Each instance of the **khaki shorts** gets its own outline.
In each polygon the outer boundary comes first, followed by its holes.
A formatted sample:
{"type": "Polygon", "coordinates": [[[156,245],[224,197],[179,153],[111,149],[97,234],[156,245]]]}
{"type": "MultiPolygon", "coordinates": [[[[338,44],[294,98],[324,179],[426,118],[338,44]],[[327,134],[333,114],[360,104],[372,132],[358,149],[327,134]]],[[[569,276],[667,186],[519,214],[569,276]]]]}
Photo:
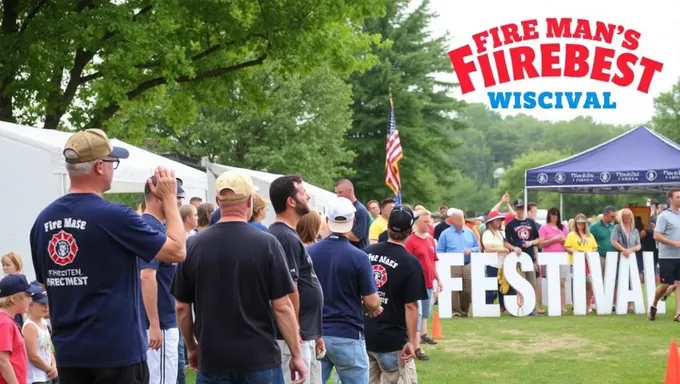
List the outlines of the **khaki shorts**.
{"type": "Polygon", "coordinates": [[[401,350],[393,352],[379,353],[368,351],[369,363],[369,384],[417,384],[417,376],[415,358],[406,363],[401,360],[401,350]]]}

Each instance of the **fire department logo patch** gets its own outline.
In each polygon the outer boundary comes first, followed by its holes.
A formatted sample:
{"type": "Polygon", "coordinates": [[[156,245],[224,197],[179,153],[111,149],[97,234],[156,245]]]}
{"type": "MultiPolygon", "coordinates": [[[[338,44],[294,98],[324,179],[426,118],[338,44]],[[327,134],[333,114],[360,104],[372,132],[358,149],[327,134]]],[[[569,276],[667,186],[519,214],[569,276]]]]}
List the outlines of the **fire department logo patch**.
{"type": "Polygon", "coordinates": [[[376,285],[377,287],[378,288],[382,287],[387,281],[387,272],[385,268],[381,265],[374,265],[372,268],[376,285]]]}
{"type": "Polygon", "coordinates": [[[60,266],[68,265],[74,261],[78,251],[78,247],[75,240],[71,234],[63,231],[63,230],[53,235],[48,245],[48,254],[54,263],[60,266]]]}

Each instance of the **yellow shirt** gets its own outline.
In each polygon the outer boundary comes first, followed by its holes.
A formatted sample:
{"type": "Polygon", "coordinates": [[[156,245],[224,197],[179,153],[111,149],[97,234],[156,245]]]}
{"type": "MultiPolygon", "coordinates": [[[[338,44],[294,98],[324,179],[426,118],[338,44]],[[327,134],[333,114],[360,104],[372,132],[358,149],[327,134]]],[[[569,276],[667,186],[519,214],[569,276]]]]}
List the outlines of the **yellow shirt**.
{"type": "Polygon", "coordinates": [[[381,233],[387,230],[388,221],[381,216],[380,216],[374,220],[369,229],[369,240],[373,240],[377,241],[381,233]]]}
{"type": "MultiPolygon", "coordinates": [[[[585,242],[582,242],[580,236],[576,232],[572,231],[568,235],[565,240],[564,247],[573,249],[574,251],[583,252],[594,252],[597,248],[597,243],[593,235],[589,233],[588,237],[585,242]]],[[[573,254],[569,252],[569,264],[573,264],[573,254]]]]}

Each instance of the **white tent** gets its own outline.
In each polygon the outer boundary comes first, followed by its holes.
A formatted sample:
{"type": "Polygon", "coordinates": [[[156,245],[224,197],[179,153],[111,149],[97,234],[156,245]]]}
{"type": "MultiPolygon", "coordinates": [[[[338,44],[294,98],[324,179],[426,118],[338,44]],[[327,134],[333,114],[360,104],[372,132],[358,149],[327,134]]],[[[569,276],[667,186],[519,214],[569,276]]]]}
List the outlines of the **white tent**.
{"type": "MultiPolygon", "coordinates": [[[[208,190],[209,196],[215,196],[215,182],[218,176],[229,169],[236,169],[247,174],[252,178],[255,185],[259,190],[258,192],[265,198],[269,198],[269,186],[274,180],[283,175],[234,167],[213,163],[209,163],[205,165],[208,176],[208,190]]],[[[314,209],[325,215],[329,202],[335,197],[335,193],[323,189],[305,182],[305,188],[310,197],[309,204],[310,208],[314,209]]],[[[266,225],[271,224],[275,218],[275,214],[272,206],[268,203],[267,210],[267,218],[262,222],[266,225]]]]}
{"type": "MultiPolygon", "coordinates": [[[[0,225],[0,255],[10,251],[15,251],[21,254],[26,265],[25,272],[31,279],[33,275],[28,235],[36,217],[43,208],[68,190],[69,184],[62,153],[64,145],[71,133],[22,126],[0,121],[0,180],[6,182],[1,194],[6,207],[4,219],[0,225]]],[[[186,197],[196,196],[206,199],[208,184],[205,173],[163,157],[114,139],[113,145],[125,147],[130,153],[129,159],[122,161],[115,173],[110,193],[127,193],[142,192],[147,178],[152,175],[155,167],[161,165],[175,170],[177,176],[183,180],[186,197]]]]}

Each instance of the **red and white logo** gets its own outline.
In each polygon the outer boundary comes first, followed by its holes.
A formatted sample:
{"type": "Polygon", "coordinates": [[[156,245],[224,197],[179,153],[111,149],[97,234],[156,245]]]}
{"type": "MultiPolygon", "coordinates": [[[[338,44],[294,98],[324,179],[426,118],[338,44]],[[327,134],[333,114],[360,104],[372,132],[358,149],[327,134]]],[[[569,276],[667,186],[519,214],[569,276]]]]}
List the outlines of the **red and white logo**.
{"type": "Polygon", "coordinates": [[[54,263],[60,266],[68,265],[74,261],[78,251],[78,247],[75,240],[71,234],[61,230],[61,231],[53,235],[48,246],[48,254],[54,263]]]}
{"type": "Polygon", "coordinates": [[[387,281],[387,272],[385,268],[381,265],[373,265],[372,269],[373,271],[375,281],[377,288],[381,288],[387,281]]]}
{"type": "Polygon", "coordinates": [[[518,237],[522,240],[528,240],[530,236],[531,230],[531,228],[527,226],[520,226],[516,228],[516,230],[518,237]]]}

